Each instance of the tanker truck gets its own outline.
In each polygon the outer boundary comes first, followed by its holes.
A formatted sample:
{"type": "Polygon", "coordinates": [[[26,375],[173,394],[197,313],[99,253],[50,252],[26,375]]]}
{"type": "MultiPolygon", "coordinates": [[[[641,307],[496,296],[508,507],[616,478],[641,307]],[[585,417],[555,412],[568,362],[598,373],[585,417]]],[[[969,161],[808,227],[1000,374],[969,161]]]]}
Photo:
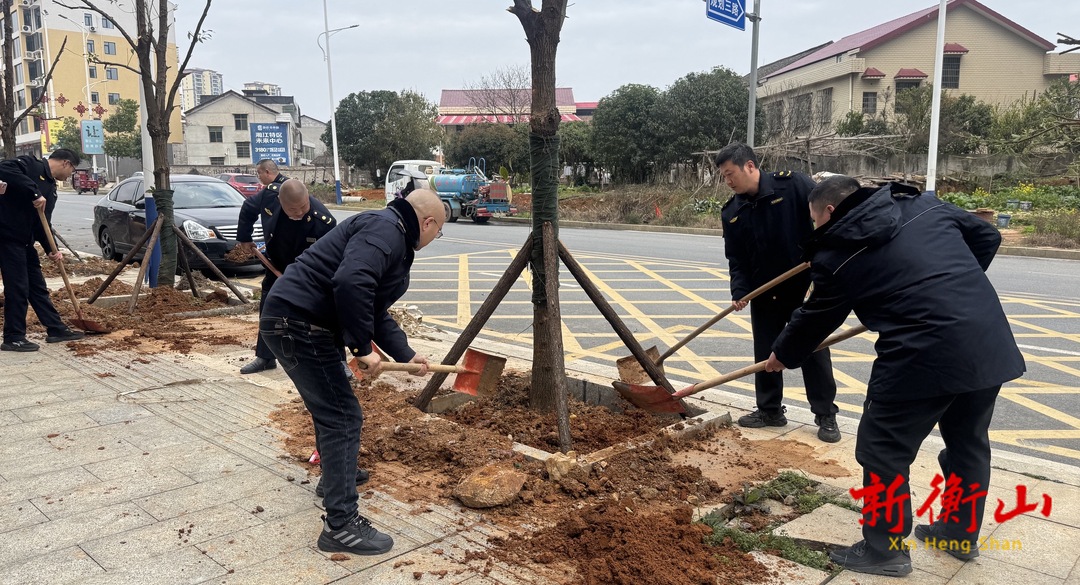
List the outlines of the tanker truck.
{"type": "Polygon", "coordinates": [[[421,183],[437,193],[442,200],[447,214],[447,221],[454,222],[463,217],[468,218],[479,224],[487,223],[491,217],[510,216],[517,214],[517,209],[512,206],[512,193],[508,184],[500,180],[489,180],[484,169],[486,165],[484,159],[473,158],[465,168],[447,169],[442,167],[435,173],[429,175],[419,172],[402,172],[388,176],[387,191],[389,201],[393,196],[389,193],[400,193],[409,182],[414,180],[414,185],[421,183]]]}

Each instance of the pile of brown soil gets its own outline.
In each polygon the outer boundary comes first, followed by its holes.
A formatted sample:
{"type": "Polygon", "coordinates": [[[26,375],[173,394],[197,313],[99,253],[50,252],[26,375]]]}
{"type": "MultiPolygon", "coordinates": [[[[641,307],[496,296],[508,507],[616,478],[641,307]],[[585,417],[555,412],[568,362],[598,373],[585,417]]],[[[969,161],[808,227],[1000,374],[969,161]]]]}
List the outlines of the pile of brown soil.
{"type": "MultiPolygon", "coordinates": [[[[511,436],[514,441],[549,452],[559,451],[556,416],[554,412],[538,413],[528,408],[530,380],[527,373],[507,373],[501,378],[497,391],[492,395],[442,415],[448,419],[468,427],[489,430],[503,436],[511,436]]],[[[590,453],[629,439],[652,433],[678,421],[676,417],[661,417],[636,409],[618,415],[605,407],[589,405],[570,399],[571,436],[575,450],[581,453],[590,453]]]]}
{"type": "MultiPolygon", "coordinates": [[[[69,276],[82,276],[109,275],[115,270],[119,263],[93,256],[82,255],[82,263],[70,256],[64,256],[64,267],[69,276]]],[[[56,262],[49,258],[39,251],[39,259],[41,264],[42,272],[46,278],[59,278],[61,274],[56,262]]]]}

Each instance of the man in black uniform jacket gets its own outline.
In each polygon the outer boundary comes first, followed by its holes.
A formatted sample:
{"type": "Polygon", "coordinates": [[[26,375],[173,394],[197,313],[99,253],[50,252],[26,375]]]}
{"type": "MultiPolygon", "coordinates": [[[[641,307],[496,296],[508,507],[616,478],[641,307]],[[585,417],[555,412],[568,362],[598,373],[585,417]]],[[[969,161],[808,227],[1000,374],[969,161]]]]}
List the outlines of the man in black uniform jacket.
{"type": "MultiPolygon", "coordinates": [[[[323,204],[309,195],[301,180],[289,179],[279,183],[273,182],[258,194],[245,200],[240,212],[237,231],[238,246],[251,255],[256,247],[251,238],[256,217],[261,221],[268,260],[280,271],[284,271],[299,255],[336,225],[336,220],[323,204]]],[[[257,339],[255,359],[241,368],[240,374],[251,374],[277,367],[275,359],[261,338],[257,339]]],[[[277,278],[272,272],[266,271],[262,284],[260,308],[277,278]]]]}
{"type": "Polygon", "coordinates": [[[343,337],[345,345],[369,372],[377,373],[382,359],[372,348],[373,341],[395,361],[421,363],[420,375],[426,374],[427,359],[410,348],[408,340],[386,310],[408,290],[410,271],[415,253],[439,237],[446,218],[441,199],[431,190],[419,190],[389,203],[386,209],[353,215],[312,246],[288,268],[266,297],[260,322],[260,335],[297,387],[316,428],[322,465],[326,515],[317,546],[324,551],[372,555],[385,553],[393,547],[393,538],[376,530],[358,511],[355,472],[364,415],[342,367],[336,338],[343,337]]]}
{"type": "Polygon", "coordinates": [[[28,305],[32,307],[47,332],[46,342],[53,343],[81,339],[84,334],[72,330],[64,323],[49,297],[37,252],[33,245],[35,239],[55,259],[63,259],[59,252],[52,253],[38,215],[38,209],[44,209],[49,220],[56,203],[56,184],[68,179],[80,161],[79,156],[69,149],[56,149],[45,162],[29,155],[0,162],[0,182],[7,184],[0,196],[0,269],[2,273],[5,293],[3,341],[0,350],[24,352],[37,351],[40,347],[26,339],[26,318],[28,305]]]}
{"type": "MultiPolygon", "coordinates": [[[[751,148],[742,143],[733,143],[721,150],[715,158],[716,165],[735,194],[722,208],[723,233],[729,269],[732,303],[738,311],[747,306],[747,302],[740,300],[752,291],[800,263],[801,250],[799,246],[813,231],[806,198],[816,184],[806,175],[789,172],[766,173],[759,170],[756,156],[751,148]]],[[[804,299],[810,283],[808,274],[804,271],[750,302],[755,361],[767,360],[777,336],[804,299]]],[[[810,356],[802,367],[807,399],[819,428],[817,437],[826,442],[838,442],[841,437],[836,420],[836,387],[828,349],[810,356]]],[[[744,427],[785,426],[787,422],[783,401],[783,376],[779,373],[755,373],[756,412],[738,418],[738,424],[744,427]]]]}
{"type": "Polygon", "coordinates": [[[912,521],[908,474],[922,442],[937,424],[946,447],[938,457],[944,478],[958,477],[962,513],[945,511],[932,524],[916,527],[915,535],[965,561],[978,555],[979,534],[990,477],[990,448],[988,429],[1001,383],[1020,377],[1026,369],[994,287],[985,274],[1002,240],[998,230],[988,223],[929,194],[896,183],[881,189],[860,189],[857,180],[837,175],[822,182],[810,195],[810,208],[818,227],[807,246],[815,290],[776,341],[766,369],[776,372],[803,362],[826,336],[842,324],[851,311],[879,338],[856,443],[856,456],[864,471],[864,486],[884,483],[890,495],[885,511],[864,507],[863,541],[831,554],[833,560],[845,568],[866,573],[900,576],[911,572],[910,552],[894,544],[910,534],[912,521]]]}

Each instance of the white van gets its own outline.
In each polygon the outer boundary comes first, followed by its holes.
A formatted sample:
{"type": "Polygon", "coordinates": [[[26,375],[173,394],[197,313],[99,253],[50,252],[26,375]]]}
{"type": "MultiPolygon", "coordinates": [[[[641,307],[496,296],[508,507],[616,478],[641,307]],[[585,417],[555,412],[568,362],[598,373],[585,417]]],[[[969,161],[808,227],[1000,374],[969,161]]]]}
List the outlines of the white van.
{"type": "Polygon", "coordinates": [[[412,179],[413,175],[404,173],[401,171],[412,171],[422,173],[428,177],[439,174],[445,165],[441,163],[429,160],[401,160],[393,163],[387,171],[385,186],[385,197],[388,202],[412,179]]]}

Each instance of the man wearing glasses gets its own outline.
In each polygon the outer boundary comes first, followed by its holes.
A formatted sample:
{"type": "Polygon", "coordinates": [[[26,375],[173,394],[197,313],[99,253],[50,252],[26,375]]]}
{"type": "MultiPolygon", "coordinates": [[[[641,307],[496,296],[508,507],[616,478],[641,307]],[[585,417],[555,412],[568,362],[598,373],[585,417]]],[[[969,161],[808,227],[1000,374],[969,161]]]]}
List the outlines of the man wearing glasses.
{"type": "MultiPolygon", "coordinates": [[[[3,340],[0,351],[36,352],[40,347],[26,338],[26,318],[28,306],[32,306],[40,321],[47,331],[46,343],[80,340],[84,334],[72,330],[65,324],[50,300],[37,253],[33,245],[36,239],[46,251],[50,250],[47,237],[38,216],[38,210],[43,209],[49,221],[56,202],[56,185],[70,178],[80,161],[79,156],[70,149],[56,149],[46,161],[26,155],[0,162],[0,231],[0,263],[5,293],[3,340]]],[[[58,251],[49,256],[61,262],[62,256],[58,251]]]]}
{"type": "Polygon", "coordinates": [[[403,198],[392,199],[384,209],[351,216],[317,241],[289,266],[267,295],[262,308],[259,335],[294,383],[312,417],[316,432],[323,474],[322,480],[326,513],[318,544],[321,551],[371,555],[387,553],[393,546],[393,538],[377,530],[358,510],[356,477],[363,413],[339,359],[339,337],[365,370],[376,375],[382,359],[372,346],[373,341],[395,361],[422,364],[417,376],[426,374],[428,359],[411,348],[406,337],[386,310],[406,293],[415,254],[440,236],[446,217],[442,201],[432,190],[416,189],[403,198]]]}

